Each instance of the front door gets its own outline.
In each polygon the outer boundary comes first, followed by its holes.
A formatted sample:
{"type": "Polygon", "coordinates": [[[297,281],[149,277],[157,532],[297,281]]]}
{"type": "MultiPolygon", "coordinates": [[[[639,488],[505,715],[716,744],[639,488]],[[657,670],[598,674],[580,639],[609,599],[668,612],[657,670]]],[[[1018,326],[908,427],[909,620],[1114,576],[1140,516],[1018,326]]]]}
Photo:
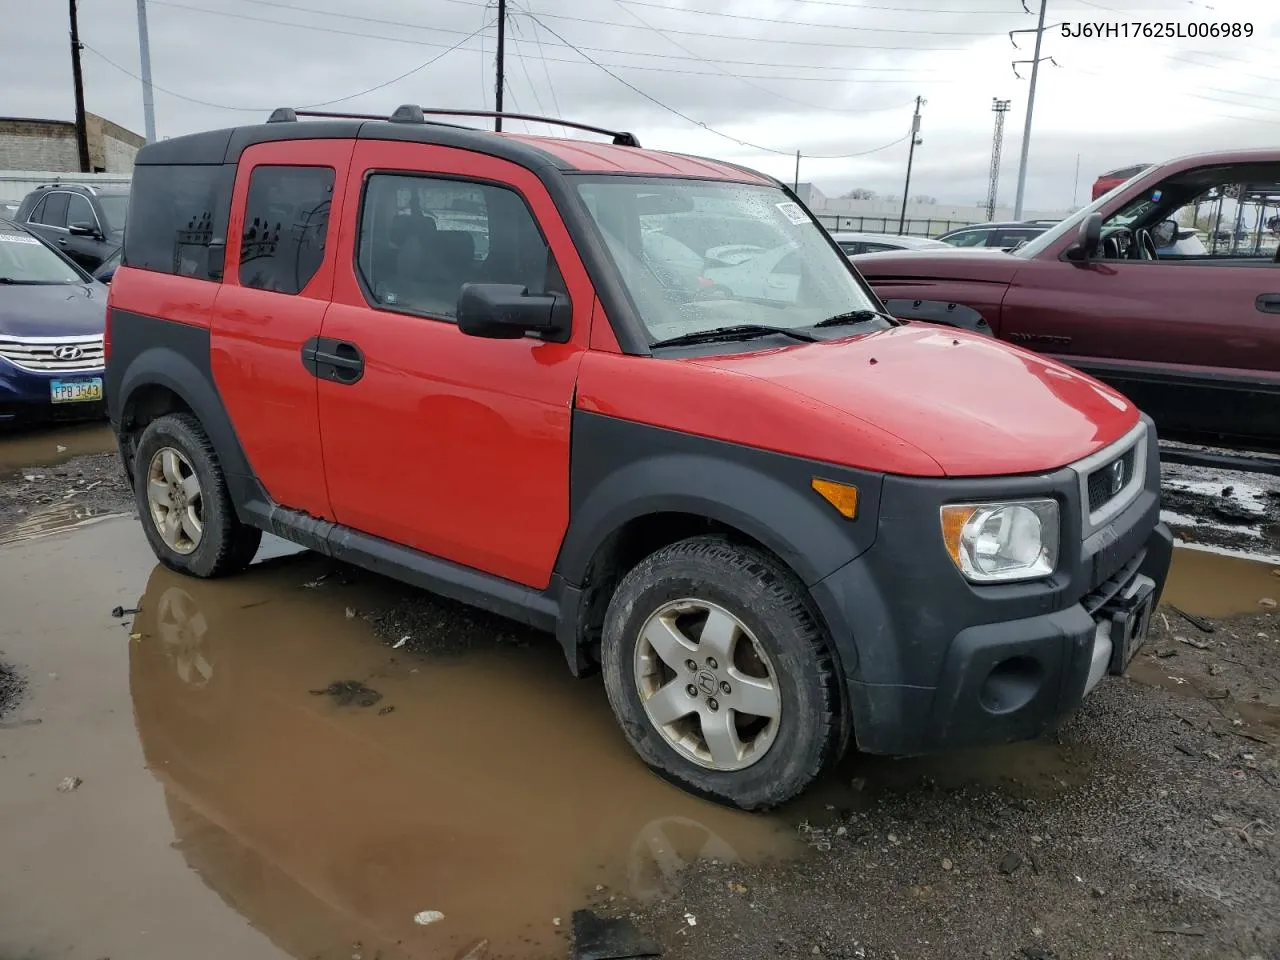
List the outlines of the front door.
{"type": "Polygon", "coordinates": [[[1004,301],[1000,336],[1055,356],[1115,386],[1153,416],[1162,434],[1233,443],[1265,445],[1280,443],[1280,273],[1276,237],[1265,228],[1265,204],[1280,201],[1280,163],[1273,170],[1223,171],[1221,178],[1248,175],[1247,184],[1218,182],[1206,187],[1207,172],[1187,171],[1130,202],[1105,221],[1102,254],[1083,263],[1054,258],[1028,260],[1019,270],[1004,301]],[[1249,223],[1243,239],[1213,242],[1218,219],[1249,223]],[[1147,260],[1129,256],[1144,230],[1151,234],[1153,247],[1169,251],[1147,260]],[[1174,221],[1186,232],[1196,224],[1205,230],[1165,245],[1174,221]],[[1216,201],[1223,191],[1242,200],[1228,199],[1224,207],[1216,201]]]}
{"type": "Polygon", "coordinates": [[[320,346],[334,363],[317,368],[324,458],[330,496],[337,522],[375,536],[531,587],[547,586],[568,520],[571,413],[578,368],[588,341],[595,294],[550,196],[532,172],[506,161],[450,147],[360,140],[353,157],[339,243],[344,252],[336,279],[333,305],[324,320],[320,346]],[[558,345],[530,337],[512,340],[480,339],[461,334],[455,322],[459,290],[467,282],[515,283],[537,292],[566,292],[573,302],[571,341],[558,345]]]}

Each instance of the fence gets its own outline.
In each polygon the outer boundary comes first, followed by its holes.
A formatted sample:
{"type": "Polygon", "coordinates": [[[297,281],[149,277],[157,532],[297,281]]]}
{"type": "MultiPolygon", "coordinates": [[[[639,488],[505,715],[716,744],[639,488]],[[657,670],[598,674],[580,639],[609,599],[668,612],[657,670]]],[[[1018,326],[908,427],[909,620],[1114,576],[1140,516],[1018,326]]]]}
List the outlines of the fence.
{"type": "MultiPolygon", "coordinates": [[[[818,220],[832,232],[860,232],[899,235],[899,219],[895,217],[873,217],[853,215],[815,214],[818,220]]],[[[918,236],[925,237],[936,236],[950,230],[971,225],[979,221],[941,219],[906,219],[903,223],[901,234],[909,236],[918,236]]]]}

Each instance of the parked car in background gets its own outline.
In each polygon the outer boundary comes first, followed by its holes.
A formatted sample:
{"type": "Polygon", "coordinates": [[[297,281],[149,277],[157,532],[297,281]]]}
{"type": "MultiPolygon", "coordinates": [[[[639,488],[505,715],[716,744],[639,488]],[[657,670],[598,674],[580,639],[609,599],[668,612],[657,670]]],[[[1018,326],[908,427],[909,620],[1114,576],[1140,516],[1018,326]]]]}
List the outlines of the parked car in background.
{"type": "Polygon", "coordinates": [[[26,228],[9,221],[0,221],[0,423],[105,418],[103,385],[105,308],[107,288],[26,228]]]}
{"type": "Polygon", "coordinates": [[[12,220],[16,217],[20,205],[20,201],[10,201],[0,200],[0,220],[12,220]]]}
{"type": "Polygon", "coordinates": [[[55,244],[74,261],[87,270],[93,271],[121,244],[127,216],[129,193],[127,186],[96,186],[72,183],[56,183],[41,185],[24,198],[14,218],[51,243],[55,244]]]}
{"type": "Polygon", "coordinates": [[[1052,225],[1053,221],[1015,221],[978,224],[955,229],[939,235],[936,239],[950,245],[960,247],[991,247],[1003,249],[1012,249],[1020,244],[1044,233],[1052,225]]]}
{"type": "Polygon", "coordinates": [[[743,258],[730,265],[707,267],[703,274],[702,284],[705,296],[715,299],[731,299],[773,302],[782,304],[795,302],[802,275],[801,251],[794,244],[785,244],[743,258]]]}
{"type": "Polygon", "coordinates": [[[1131,165],[1106,172],[1098,177],[1093,185],[1091,199],[1097,200],[1111,190],[1152,166],[1153,165],[1144,163],[1131,165]]]}
{"type": "Polygon", "coordinates": [[[929,249],[947,249],[949,245],[933,238],[886,234],[854,232],[832,232],[831,236],[840,248],[849,256],[892,250],[929,249]]]}
{"type": "Polygon", "coordinates": [[[112,254],[107,257],[93,273],[94,278],[103,283],[110,283],[115,271],[121,264],[123,248],[119,246],[112,254]]]}
{"type": "Polygon", "coordinates": [[[1188,156],[1151,167],[1011,253],[975,251],[961,256],[889,253],[861,257],[857,266],[896,316],[939,316],[938,306],[954,303],[976,310],[989,330],[1003,339],[1033,347],[1097,377],[1130,397],[1154,418],[1163,436],[1247,448],[1280,450],[1280,251],[1262,242],[1242,244],[1236,251],[1224,243],[1214,252],[1195,231],[1179,226],[1205,209],[1222,209],[1224,197],[1244,197],[1245,211],[1234,211],[1235,199],[1228,199],[1222,217],[1231,224],[1243,214],[1250,219],[1280,196],[1280,149],[1245,150],[1188,156]]]}

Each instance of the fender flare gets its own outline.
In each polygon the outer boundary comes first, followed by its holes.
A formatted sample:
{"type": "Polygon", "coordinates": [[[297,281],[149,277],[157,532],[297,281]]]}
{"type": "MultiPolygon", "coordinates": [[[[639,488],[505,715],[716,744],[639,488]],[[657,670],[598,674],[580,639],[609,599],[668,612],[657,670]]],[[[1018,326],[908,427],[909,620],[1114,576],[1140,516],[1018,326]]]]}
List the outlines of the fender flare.
{"type": "Polygon", "coordinates": [[[954,302],[920,299],[890,299],[884,301],[887,311],[894,316],[908,320],[916,320],[956,327],[987,336],[994,336],[991,326],[980,312],[970,307],[954,302]]]}

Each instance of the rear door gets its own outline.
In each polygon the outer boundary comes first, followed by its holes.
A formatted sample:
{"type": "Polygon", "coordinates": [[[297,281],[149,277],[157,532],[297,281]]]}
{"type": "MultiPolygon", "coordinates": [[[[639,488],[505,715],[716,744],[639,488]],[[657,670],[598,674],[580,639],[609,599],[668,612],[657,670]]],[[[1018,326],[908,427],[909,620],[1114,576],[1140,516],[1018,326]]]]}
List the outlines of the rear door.
{"type": "Polygon", "coordinates": [[[28,226],[36,233],[46,240],[58,246],[61,251],[66,252],[66,222],[69,194],[63,191],[50,191],[38,202],[29,215],[28,226]]]}
{"type": "Polygon", "coordinates": [[[568,522],[570,430],[578,368],[589,340],[595,292],[552,199],[535,174],[510,162],[454,148],[399,142],[360,141],[350,169],[333,306],[324,320],[322,345],[343,365],[317,371],[326,473],[336,520],[366,533],[531,587],[546,588],[568,522]],[[571,301],[573,330],[568,343],[550,343],[531,337],[505,341],[463,335],[454,321],[460,287],[467,282],[515,283],[537,292],[567,293],[571,301]]]}
{"type": "Polygon", "coordinates": [[[308,140],[257,144],[244,150],[237,169],[227,241],[225,275],[214,306],[211,330],[211,367],[220,392],[253,470],[275,502],[324,518],[331,518],[322,457],[317,405],[317,381],[303,364],[303,347],[319,335],[333,289],[337,220],[354,141],[308,140]]]}

